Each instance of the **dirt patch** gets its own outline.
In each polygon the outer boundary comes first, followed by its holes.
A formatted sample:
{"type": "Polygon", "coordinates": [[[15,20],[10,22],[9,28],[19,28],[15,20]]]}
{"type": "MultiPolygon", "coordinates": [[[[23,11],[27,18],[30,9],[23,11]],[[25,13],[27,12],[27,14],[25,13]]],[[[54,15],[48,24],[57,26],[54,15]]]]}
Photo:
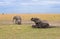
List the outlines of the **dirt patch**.
{"type": "Polygon", "coordinates": [[[50,22],[48,23],[52,26],[60,26],[60,22],[53,21],[55,22],[50,22]]]}
{"type": "MultiPolygon", "coordinates": [[[[51,26],[60,26],[60,21],[48,21],[48,22],[50,25],[51,26]]],[[[5,25],[10,24],[14,24],[13,21],[0,21],[0,25],[2,25],[7,24],[5,25]]],[[[31,25],[35,23],[31,21],[30,21],[22,21],[22,24],[30,24],[31,25]]]]}

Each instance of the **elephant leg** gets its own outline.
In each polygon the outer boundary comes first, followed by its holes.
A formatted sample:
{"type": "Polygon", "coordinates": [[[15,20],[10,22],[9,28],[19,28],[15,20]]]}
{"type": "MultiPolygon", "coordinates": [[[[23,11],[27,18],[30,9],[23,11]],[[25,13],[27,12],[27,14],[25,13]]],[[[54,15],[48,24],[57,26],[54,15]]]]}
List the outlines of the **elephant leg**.
{"type": "Polygon", "coordinates": [[[41,26],[37,25],[32,25],[33,28],[41,28],[41,26]]]}
{"type": "Polygon", "coordinates": [[[17,24],[21,24],[21,20],[17,20],[17,24]]]}
{"type": "Polygon", "coordinates": [[[37,26],[36,25],[32,25],[33,28],[37,28],[37,26]]]}
{"type": "Polygon", "coordinates": [[[18,21],[15,21],[15,24],[18,24],[18,21]]]}
{"type": "Polygon", "coordinates": [[[18,22],[18,24],[21,24],[21,22],[18,22]]]}

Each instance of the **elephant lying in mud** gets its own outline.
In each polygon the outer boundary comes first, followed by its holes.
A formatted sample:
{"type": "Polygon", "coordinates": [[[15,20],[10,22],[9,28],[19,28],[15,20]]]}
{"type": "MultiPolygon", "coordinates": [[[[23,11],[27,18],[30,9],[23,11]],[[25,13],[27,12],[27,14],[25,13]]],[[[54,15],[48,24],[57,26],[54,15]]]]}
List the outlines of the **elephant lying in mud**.
{"type": "Polygon", "coordinates": [[[14,16],[13,18],[13,22],[16,24],[21,24],[21,17],[19,16],[14,16]]]}
{"type": "Polygon", "coordinates": [[[31,26],[37,28],[45,28],[49,27],[49,24],[47,23],[42,22],[39,18],[31,18],[31,22],[32,21],[36,24],[31,26]]]}

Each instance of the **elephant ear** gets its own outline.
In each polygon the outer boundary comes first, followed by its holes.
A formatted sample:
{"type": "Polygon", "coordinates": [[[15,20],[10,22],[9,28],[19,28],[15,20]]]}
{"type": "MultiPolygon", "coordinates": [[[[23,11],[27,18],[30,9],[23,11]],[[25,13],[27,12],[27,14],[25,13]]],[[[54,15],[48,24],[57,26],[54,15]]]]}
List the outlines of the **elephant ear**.
{"type": "Polygon", "coordinates": [[[31,18],[31,20],[32,22],[34,18],[31,18]]]}

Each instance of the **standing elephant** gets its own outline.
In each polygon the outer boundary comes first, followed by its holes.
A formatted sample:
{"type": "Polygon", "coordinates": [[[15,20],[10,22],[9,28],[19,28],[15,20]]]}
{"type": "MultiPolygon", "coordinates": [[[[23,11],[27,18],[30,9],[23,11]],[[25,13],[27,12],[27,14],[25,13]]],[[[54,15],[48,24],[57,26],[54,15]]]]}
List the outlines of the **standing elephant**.
{"type": "Polygon", "coordinates": [[[19,16],[14,16],[13,18],[13,22],[16,24],[21,24],[21,17],[19,16]]]}

